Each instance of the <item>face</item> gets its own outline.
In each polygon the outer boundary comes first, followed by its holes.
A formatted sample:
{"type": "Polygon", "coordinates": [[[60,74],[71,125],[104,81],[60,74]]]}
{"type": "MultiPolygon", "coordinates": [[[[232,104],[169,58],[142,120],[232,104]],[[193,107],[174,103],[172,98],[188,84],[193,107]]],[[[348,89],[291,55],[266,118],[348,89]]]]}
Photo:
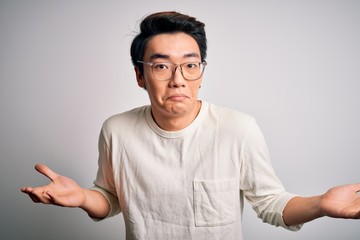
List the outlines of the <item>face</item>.
{"type": "MultiPolygon", "coordinates": [[[[139,70],[136,67],[136,72],[138,84],[141,87],[145,87],[148,93],[150,99],[152,111],[154,116],[163,118],[176,117],[182,117],[191,116],[195,117],[199,109],[198,92],[201,84],[202,78],[192,81],[185,80],[182,75],[179,66],[177,69],[174,76],[169,80],[162,81],[154,78],[151,67],[145,64],[144,65],[144,74],[141,74],[139,70]]],[[[195,40],[190,36],[184,33],[174,33],[170,34],[159,34],[150,39],[145,49],[143,61],[148,62],[169,62],[179,64],[186,62],[201,62],[200,50],[195,40]]]]}

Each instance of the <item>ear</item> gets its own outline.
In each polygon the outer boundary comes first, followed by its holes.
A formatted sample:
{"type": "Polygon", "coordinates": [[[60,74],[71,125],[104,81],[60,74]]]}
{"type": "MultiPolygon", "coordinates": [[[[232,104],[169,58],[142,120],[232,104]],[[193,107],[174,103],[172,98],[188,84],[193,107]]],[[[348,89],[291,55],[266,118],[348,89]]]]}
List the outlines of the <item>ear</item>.
{"type": "Polygon", "coordinates": [[[145,80],[142,73],[140,71],[138,67],[134,67],[134,68],[136,75],[137,82],[139,87],[146,89],[145,80]]]}

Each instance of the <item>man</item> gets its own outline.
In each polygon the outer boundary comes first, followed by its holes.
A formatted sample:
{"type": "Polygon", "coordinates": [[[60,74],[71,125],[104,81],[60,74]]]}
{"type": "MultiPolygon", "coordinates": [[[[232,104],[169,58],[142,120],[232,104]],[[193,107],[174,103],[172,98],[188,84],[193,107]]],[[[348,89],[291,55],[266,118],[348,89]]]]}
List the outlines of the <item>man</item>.
{"type": "Polygon", "coordinates": [[[242,239],[241,224],[241,215],[244,197],[250,202],[260,218],[265,222],[292,230],[301,229],[301,224],[323,216],[342,218],[360,218],[360,197],[357,193],[360,189],[360,184],[335,187],[322,195],[310,197],[302,197],[287,193],[273,171],[265,142],[261,132],[254,119],[248,115],[220,107],[198,100],[198,94],[206,64],[206,36],[203,24],[192,17],[175,12],[160,12],[148,16],[141,23],[140,32],[135,38],[131,47],[131,55],[135,70],[138,85],[147,91],[151,105],[141,107],[113,116],[105,121],[99,139],[99,168],[93,189],[83,189],[70,179],[59,175],[43,165],[37,165],[36,169],[52,181],[49,185],[34,188],[26,186],[20,190],[29,195],[34,202],[71,207],[79,207],[86,211],[93,219],[100,220],[122,212],[125,220],[127,239],[242,239]]]}

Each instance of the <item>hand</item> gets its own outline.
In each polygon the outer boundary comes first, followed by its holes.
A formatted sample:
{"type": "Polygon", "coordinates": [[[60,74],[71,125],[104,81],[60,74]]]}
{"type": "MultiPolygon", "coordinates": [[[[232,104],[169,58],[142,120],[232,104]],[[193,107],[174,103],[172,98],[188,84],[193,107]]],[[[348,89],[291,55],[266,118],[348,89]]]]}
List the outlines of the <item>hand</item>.
{"type": "Polygon", "coordinates": [[[29,195],[32,200],[37,203],[51,204],[66,207],[80,207],[86,200],[86,196],[83,190],[76,182],[69,178],[60,175],[54,172],[46,166],[41,164],[36,164],[35,168],[38,172],[48,177],[51,181],[49,185],[34,188],[30,187],[25,187],[21,188],[21,191],[29,195]]]}
{"type": "Polygon", "coordinates": [[[332,188],[323,195],[321,197],[320,204],[320,208],[325,216],[337,218],[347,218],[360,219],[360,184],[352,184],[348,185],[339,186],[332,188]]]}

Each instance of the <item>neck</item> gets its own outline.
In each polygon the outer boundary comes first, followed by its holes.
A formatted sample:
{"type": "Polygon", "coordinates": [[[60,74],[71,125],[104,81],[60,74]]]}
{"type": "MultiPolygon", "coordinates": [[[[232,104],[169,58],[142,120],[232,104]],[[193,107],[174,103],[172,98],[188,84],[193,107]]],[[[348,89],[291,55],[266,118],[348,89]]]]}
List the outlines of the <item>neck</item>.
{"type": "Polygon", "coordinates": [[[196,105],[192,111],[188,113],[182,114],[178,114],[170,115],[172,114],[164,115],[156,114],[156,113],[152,111],[152,116],[156,124],[162,129],[166,131],[178,131],[183,129],[190,125],[194,120],[197,116],[201,108],[201,101],[198,101],[196,105]]]}

